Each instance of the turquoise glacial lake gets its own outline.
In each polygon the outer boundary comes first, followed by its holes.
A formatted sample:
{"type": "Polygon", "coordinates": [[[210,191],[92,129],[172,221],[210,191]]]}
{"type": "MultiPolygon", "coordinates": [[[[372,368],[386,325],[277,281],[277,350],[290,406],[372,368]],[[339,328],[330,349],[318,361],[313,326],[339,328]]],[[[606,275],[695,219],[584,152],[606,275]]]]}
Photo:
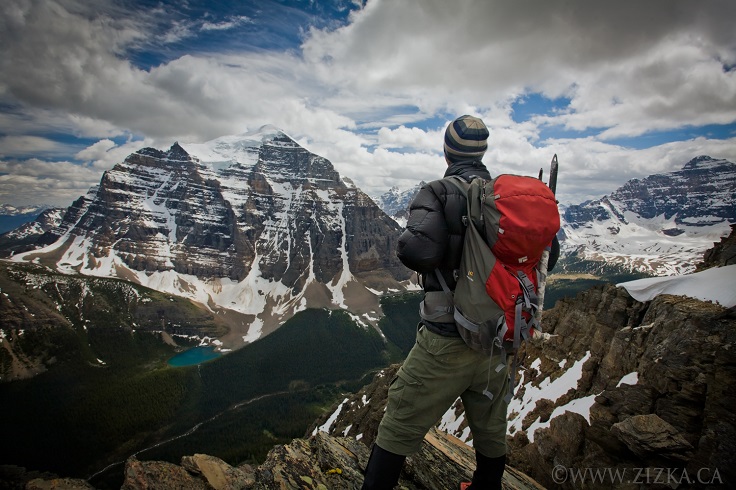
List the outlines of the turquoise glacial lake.
{"type": "Polygon", "coordinates": [[[168,364],[175,367],[181,367],[195,365],[223,356],[220,352],[216,352],[214,347],[194,347],[178,354],[170,359],[169,359],[168,364]]]}

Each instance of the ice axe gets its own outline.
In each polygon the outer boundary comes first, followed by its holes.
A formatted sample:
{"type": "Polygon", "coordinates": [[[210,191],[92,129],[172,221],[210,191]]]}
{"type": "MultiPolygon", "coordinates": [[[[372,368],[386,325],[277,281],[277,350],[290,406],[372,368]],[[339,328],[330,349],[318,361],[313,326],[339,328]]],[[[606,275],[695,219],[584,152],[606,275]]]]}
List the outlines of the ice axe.
{"type": "MultiPolygon", "coordinates": [[[[535,314],[536,319],[539,325],[541,325],[541,318],[543,313],[545,292],[546,286],[547,272],[550,250],[546,248],[540,259],[538,267],[539,277],[537,292],[538,302],[538,307],[535,314]]],[[[556,194],[556,190],[558,170],[558,164],[557,155],[555,154],[552,159],[550,170],[550,176],[548,185],[554,195],[556,194]]],[[[544,170],[540,167],[539,178],[542,181],[544,170]]]]}

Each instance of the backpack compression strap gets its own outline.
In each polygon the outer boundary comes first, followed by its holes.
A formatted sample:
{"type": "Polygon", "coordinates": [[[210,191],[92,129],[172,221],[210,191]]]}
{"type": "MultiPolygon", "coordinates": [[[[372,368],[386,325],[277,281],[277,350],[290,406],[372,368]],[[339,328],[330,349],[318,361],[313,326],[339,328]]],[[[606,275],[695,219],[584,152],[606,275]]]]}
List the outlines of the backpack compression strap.
{"type": "Polygon", "coordinates": [[[531,337],[533,328],[538,329],[541,333],[541,326],[535,314],[538,307],[538,298],[534,290],[534,286],[526,274],[522,271],[517,271],[516,277],[521,287],[523,295],[517,299],[515,310],[515,319],[513,345],[512,349],[513,355],[513,367],[510,375],[509,392],[506,397],[506,402],[509,403],[514,393],[516,385],[516,374],[519,369],[520,361],[518,357],[518,350],[521,344],[522,337],[525,341],[531,337]],[[529,321],[525,320],[522,314],[525,308],[531,313],[531,317],[529,321]]]}
{"type": "MultiPolygon", "coordinates": [[[[480,326],[472,322],[463,316],[458,310],[459,309],[453,307],[452,309],[453,317],[456,323],[460,324],[461,326],[474,333],[478,333],[480,326]]],[[[439,269],[435,269],[435,273],[443,290],[447,295],[451,302],[454,302],[454,295],[447,284],[442,274],[439,269]]]]}

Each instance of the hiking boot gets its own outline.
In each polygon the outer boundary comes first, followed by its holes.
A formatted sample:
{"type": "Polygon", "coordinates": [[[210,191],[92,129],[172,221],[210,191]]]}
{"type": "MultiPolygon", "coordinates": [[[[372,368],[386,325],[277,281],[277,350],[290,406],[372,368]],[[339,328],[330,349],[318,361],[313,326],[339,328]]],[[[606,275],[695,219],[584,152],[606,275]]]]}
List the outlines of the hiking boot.
{"type": "Polygon", "coordinates": [[[502,490],[502,477],[505,469],[506,455],[495,458],[488,458],[484,456],[476,451],[476,469],[474,473],[472,482],[462,482],[460,485],[460,490],[502,490]]]}
{"type": "Polygon", "coordinates": [[[403,464],[406,456],[396,454],[383,449],[375,443],[374,445],[365,472],[364,482],[361,490],[392,490],[398,481],[403,464]]]}

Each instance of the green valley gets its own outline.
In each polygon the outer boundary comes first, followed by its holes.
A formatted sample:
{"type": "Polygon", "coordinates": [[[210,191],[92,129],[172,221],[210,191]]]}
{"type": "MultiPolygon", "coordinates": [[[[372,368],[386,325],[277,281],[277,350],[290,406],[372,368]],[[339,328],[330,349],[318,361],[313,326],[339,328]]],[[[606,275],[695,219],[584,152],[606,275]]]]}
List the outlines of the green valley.
{"type": "MultiPolygon", "coordinates": [[[[119,281],[75,277],[74,286],[64,285],[67,300],[56,322],[42,327],[32,323],[23,329],[1,327],[8,338],[15,334],[16,350],[23,344],[22,355],[37,356],[45,371],[33,377],[0,384],[0,429],[6,442],[0,449],[0,465],[12,465],[84,479],[113,464],[92,481],[97,488],[119,488],[122,471],[115,464],[140,451],[139,459],[161,459],[178,462],[182,455],[205,452],[233,463],[262,461],[273,446],[303,436],[307,427],[346,393],[360,389],[375,371],[403,358],[413,342],[419,298],[416,293],[382,299],[386,315],[380,322],[388,342],[376,331],[356,325],[346,311],[306,310],[297,314],[271,334],[236,351],[197,366],[171,367],[166,362],[177,350],[162,340],[162,332],[129,327],[141,318],[137,306],[155,310],[157,294],[119,281]],[[120,298],[110,290],[120,287],[130,295],[130,286],[153,300],[138,303],[120,298]],[[79,298],[68,291],[93,291],[79,298]]],[[[48,295],[41,292],[58,288],[54,281],[42,281],[45,285],[28,291],[22,306],[43,304],[46,309],[36,306],[39,316],[52,316],[48,295]]],[[[159,306],[189,308],[191,303],[161,295],[159,306]]],[[[5,299],[20,304],[19,290],[5,299]]],[[[20,287],[7,283],[7,270],[2,292],[20,287]]],[[[202,322],[209,329],[219,327],[203,317],[202,322]]],[[[17,322],[26,322],[23,315],[16,310],[17,322]]],[[[2,362],[10,362],[6,352],[2,362]]]]}

